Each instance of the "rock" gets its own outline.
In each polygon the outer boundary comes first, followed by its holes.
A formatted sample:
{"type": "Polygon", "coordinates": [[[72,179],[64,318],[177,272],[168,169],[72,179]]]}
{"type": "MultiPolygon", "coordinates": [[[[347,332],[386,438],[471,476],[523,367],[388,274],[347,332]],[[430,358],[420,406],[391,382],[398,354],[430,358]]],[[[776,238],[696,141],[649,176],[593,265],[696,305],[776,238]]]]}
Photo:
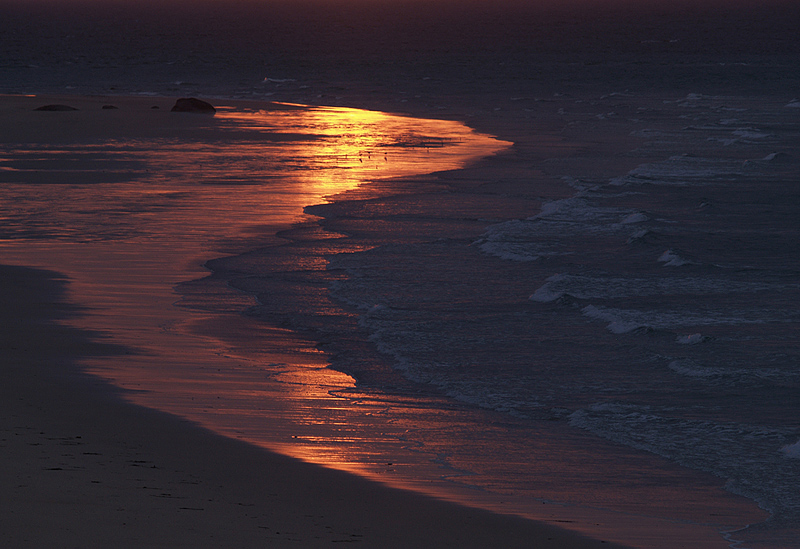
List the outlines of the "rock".
{"type": "Polygon", "coordinates": [[[78,109],[67,105],[59,104],[52,104],[48,105],[41,106],[35,109],[37,111],[77,111],[78,109]]]}
{"type": "Polygon", "coordinates": [[[119,108],[114,105],[103,105],[102,108],[104,110],[115,110],[119,108]]]}
{"type": "Polygon", "coordinates": [[[171,112],[188,112],[195,113],[212,114],[216,112],[216,110],[210,103],[194,98],[182,98],[177,100],[175,105],[172,107],[171,112]]]}

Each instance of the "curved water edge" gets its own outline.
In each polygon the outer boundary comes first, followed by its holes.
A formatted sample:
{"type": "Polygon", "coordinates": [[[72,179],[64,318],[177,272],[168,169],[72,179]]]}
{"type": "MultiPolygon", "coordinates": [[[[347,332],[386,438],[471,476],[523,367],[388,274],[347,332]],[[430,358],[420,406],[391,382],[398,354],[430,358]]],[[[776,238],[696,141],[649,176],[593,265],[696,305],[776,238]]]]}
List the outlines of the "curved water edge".
{"type": "MultiPolygon", "coordinates": [[[[550,520],[576,520],[575,528],[612,538],[619,519],[685,521],[701,529],[731,529],[710,516],[720,503],[715,485],[669,465],[572,429],[575,425],[635,448],[654,449],[602,431],[610,423],[598,401],[632,403],[681,369],[713,368],[674,361],[662,370],[652,348],[621,342],[626,354],[658,375],[642,379],[619,365],[620,335],[645,333],[660,352],[683,337],[693,350],[721,338],[706,330],[678,332],[670,325],[611,331],[584,310],[624,310],[607,300],[649,297],[695,284],[695,293],[716,295],[769,293],[775,280],[732,275],[721,286],[703,272],[658,278],[672,268],[654,258],[658,276],[643,270],[633,279],[610,269],[569,271],[575,256],[602,262],[610,253],[596,246],[604,239],[628,238],[626,231],[651,223],[653,207],[606,204],[594,195],[554,199],[532,220],[514,212],[536,210],[547,194],[525,174],[514,181],[501,157],[455,172],[423,177],[446,148],[464,146],[465,127],[454,122],[433,121],[461,134],[445,140],[420,121],[415,131],[366,146],[351,132],[347,152],[326,151],[322,161],[299,161],[298,143],[321,144],[327,135],[343,136],[339,122],[275,139],[298,109],[286,108],[280,122],[265,122],[260,111],[223,111],[202,147],[160,142],[156,150],[144,140],[91,148],[92,155],[151,164],[135,171],[136,185],[109,181],[69,188],[80,202],[42,219],[33,204],[9,228],[4,246],[29,263],[69,272],[75,293],[95,308],[93,322],[143,352],[114,367],[92,360],[90,370],[130,390],[133,401],[188,417],[222,433],[309,460],[444,497],[550,520]],[[407,161],[408,172],[375,182],[374,174],[395,163],[395,155],[421,154],[421,161],[407,161]],[[205,258],[248,249],[245,253],[208,262],[216,274],[197,283],[205,258]],[[340,192],[339,200],[304,209],[308,222],[275,234],[304,216],[298,208],[340,192]],[[493,253],[508,243],[524,261],[500,260],[493,253]],[[547,217],[562,226],[549,234],[529,227],[547,217]],[[264,162],[264,140],[289,157],[264,162]],[[674,486],[690,486],[698,501],[689,506],[674,486]],[[648,482],[623,481],[632,464],[648,482]],[[548,283],[555,299],[529,300],[548,283]],[[226,288],[227,284],[259,297],[260,305],[226,288]],[[238,316],[244,307],[267,323],[254,323],[238,316]],[[291,204],[265,202],[264,187],[291,204]],[[594,424],[580,424],[580,411],[594,412],[594,424]],[[182,295],[180,310],[172,307],[176,282],[182,295]],[[104,214],[87,223],[87,204],[104,214]],[[597,287],[617,287],[616,294],[596,296],[597,287]],[[141,181],[152,181],[154,188],[141,199],[141,181]],[[541,255],[542,240],[558,253],[541,255]],[[654,495],[659,504],[641,509],[654,495]],[[373,184],[357,187],[364,176],[373,184]],[[581,244],[592,248],[579,256],[581,244]],[[119,287],[130,289],[121,300],[119,287]]],[[[17,171],[51,153],[82,161],[80,146],[19,150],[17,171]]],[[[441,170],[452,170],[476,159],[481,145],[461,156],[445,157],[441,170]]],[[[788,373],[779,366],[747,375],[770,382],[788,373]]],[[[679,381],[694,414],[701,391],[679,381]]],[[[747,514],[739,502],[722,501],[734,517],[747,514]]],[[[703,255],[680,244],[674,254],[699,259],[703,255]]],[[[372,112],[361,125],[368,134],[379,127],[372,112]]],[[[573,186],[596,185],[572,176],[573,186]]],[[[333,110],[352,119],[355,110],[333,110]]],[[[658,412],[673,395],[664,393],[658,412]]],[[[315,117],[329,110],[312,109],[315,117]]]]}
{"type": "MultiPolygon", "coordinates": [[[[344,275],[328,283],[333,298],[358,316],[357,326],[407,380],[433,387],[459,401],[526,419],[562,420],[610,440],[653,453],[690,468],[709,472],[725,480],[728,491],[751,498],[772,514],[768,522],[727,535],[748,546],[757,546],[762,535],[793,544],[800,505],[793,487],[800,471],[791,451],[800,435],[792,420],[798,386],[797,297],[797,202],[792,178],[797,172],[797,159],[792,155],[798,134],[796,117],[786,118],[785,104],[754,105],[745,98],[717,98],[689,95],[673,115],[705,121],[703,126],[638,131],[648,138],[630,155],[665,159],[645,162],[625,175],[598,180],[561,175],[576,191],[574,197],[547,202],[534,217],[491,225],[472,244],[485,254],[524,264],[526,268],[505,268],[479,258],[458,240],[394,241],[356,253],[333,254],[327,270],[344,275]],[[511,271],[534,290],[527,305],[487,307],[496,297],[489,281],[496,276],[509,284],[511,271]],[[733,108],[744,119],[735,121],[726,117],[733,108]],[[539,335],[524,332],[535,325],[539,335]],[[673,153],[691,149],[691,155],[673,153]]],[[[334,362],[345,371],[359,371],[345,359],[334,362]]],[[[328,218],[324,226],[341,226],[328,218]]]]}
{"type": "MultiPolygon", "coordinates": [[[[728,535],[755,538],[765,531],[792,538],[795,509],[791,489],[780,488],[786,476],[797,472],[782,449],[798,439],[796,428],[779,418],[784,405],[791,404],[797,381],[796,359],[777,353],[765,363],[730,362],[743,347],[724,330],[745,330],[744,343],[783,341],[789,354],[797,347],[791,329],[797,319],[791,304],[798,287],[789,274],[797,268],[787,264],[753,273],[748,257],[735,247],[728,256],[708,258],[706,250],[663,249],[672,236],[681,243],[684,218],[674,219],[674,212],[703,212],[737,192],[742,199],[769,186],[778,193],[788,192],[783,183],[795,167],[770,164],[790,153],[763,152],[764,139],[769,150],[790,150],[795,129],[787,124],[779,142],[766,133],[742,131],[727,118],[721,125],[738,140],[718,139],[719,127],[711,124],[714,139],[692,127],[638,131],[651,139],[629,155],[666,159],[642,164],[627,175],[595,180],[575,177],[563,163],[558,175],[577,191],[574,197],[547,201],[536,216],[491,225],[470,242],[442,226],[445,217],[417,204],[411,216],[435,228],[423,237],[402,235],[383,243],[358,235],[322,252],[329,258],[325,273],[293,273],[296,285],[321,284],[348,314],[324,308],[325,322],[318,322],[319,309],[298,312],[276,295],[273,278],[252,271],[233,286],[258,295],[261,303],[251,314],[310,333],[333,357],[334,368],[356,375],[364,394],[381,386],[420,395],[430,386],[459,402],[511,415],[523,421],[559,420],[617,442],[726,479],[729,491],[751,497],[773,514],[769,523],[728,535]],[[499,277],[504,284],[530,284],[532,304],[495,302],[502,297],[489,281],[499,277]],[[332,339],[346,332],[366,332],[367,346],[357,337],[361,357],[350,356],[332,339]],[[690,187],[682,204],[669,204],[657,185],[690,187]],[[749,382],[756,403],[745,406],[730,398],[749,382]],[[393,373],[366,361],[372,348],[391,361],[393,373]],[[702,149],[711,159],[676,156],[673,150],[702,149]],[[713,357],[725,367],[692,362],[687,345],[697,356],[713,357]],[[781,397],[761,410],[759,394],[773,394],[777,386],[781,397]],[[763,415],[762,424],[743,421],[752,410],[763,415]],[[490,260],[487,255],[525,265],[524,269],[490,260]],[[636,298],[657,309],[636,309],[636,298]],[[543,333],[531,336],[529,326],[535,326],[543,333]],[[603,336],[599,319],[612,334],[603,336]],[[535,303],[553,304],[537,311],[535,303]],[[627,309],[607,306],[625,302],[627,309]]],[[[394,206],[408,207],[408,201],[387,197],[361,206],[334,204],[306,209],[324,218],[320,225],[332,238],[347,233],[349,215],[363,219],[359,229],[375,236],[368,224],[386,223],[394,206]]],[[[714,98],[690,97],[677,111],[708,101],[710,114],[727,113],[732,97],[722,106],[713,106],[714,98]]],[[[217,272],[248,270],[242,257],[211,263],[217,272]]],[[[739,239],[764,237],[755,218],[753,234],[740,224],[733,228],[739,239]]],[[[781,111],[752,111],[758,122],[774,124],[781,111]]],[[[468,469],[459,471],[460,482],[480,487],[480,482],[468,469]]],[[[725,219],[705,214],[716,232],[725,219]]],[[[788,230],[792,212],[779,213],[788,230]]],[[[293,289],[288,301],[294,304],[302,291],[293,289]]],[[[689,225],[692,238],[704,229],[689,225]]],[[[450,448],[448,467],[458,460],[450,448]]],[[[415,441],[422,449],[432,441],[415,441]]],[[[762,352],[751,347],[749,357],[762,352]]]]}

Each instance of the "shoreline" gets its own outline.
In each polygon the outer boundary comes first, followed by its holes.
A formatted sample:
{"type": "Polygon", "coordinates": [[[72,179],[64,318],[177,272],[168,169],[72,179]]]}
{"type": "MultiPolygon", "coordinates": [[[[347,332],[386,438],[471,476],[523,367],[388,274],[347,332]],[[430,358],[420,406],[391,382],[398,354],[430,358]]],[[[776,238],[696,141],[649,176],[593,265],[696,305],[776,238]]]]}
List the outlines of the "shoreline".
{"type": "Polygon", "coordinates": [[[357,541],[374,547],[445,546],[454,542],[466,547],[483,547],[496,543],[510,547],[524,547],[534,538],[544,546],[563,547],[613,546],[543,524],[461,507],[412,493],[393,490],[354,476],[294,460],[212,433],[173,416],[120,401],[108,385],[80,374],[73,361],[81,356],[125,351],[94,342],[92,336],[55,322],[73,308],[62,301],[65,281],[54,274],[12,266],[0,269],[3,283],[2,334],[14,334],[15,356],[6,358],[3,370],[3,416],[11,419],[5,430],[3,459],[6,483],[2,517],[6,543],[16,547],[75,542],[83,546],[154,547],[255,546],[264,542],[274,546],[317,546],[338,541],[357,541]],[[34,302],[35,308],[19,307],[34,302]]]}
{"type": "MultiPolygon", "coordinates": [[[[509,519],[514,524],[502,526],[502,528],[509,528],[514,531],[518,531],[526,530],[527,533],[524,534],[524,536],[533,535],[540,536],[544,534],[533,534],[527,531],[526,528],[534,528],[535,523],[530,524],[522,519],[509,519]],[[521,521],[525,524],[522,526],[516,522],[521,521]]],[[[580,537],[574,538],[569,534],[564,534],[567,536],[563,538],[558,538],[558,543],[554,546],[573,546],[571,545],[564,545],[564,543],[570,544],[574,543],[579,545],[573,545],[577,547],[584,543],[595,543],[585,539],[581,539],[580,537]]],[[[396,492],[392,490],[387,488],[380,487],[376,487],[367,481],[362,480],[364,479],[357,478],[356,484],[362,483],[366,483],[370,487],[372,487],[368,489],[384,490],[388,490],[388,493],[381,492],[381,499],[394,499],[394,496],[388,495],[396,492]]],[[[374,193],[372,189],[366,189],[362,192],[356,191],[350,191],[343,196],[348,199],[352,199],[357,200],[364,197],[364,195],[370,196],[374,193]]],[[[398,517],[393,520],[399,520],[401,524],[400,525],[392,523],[393,524],[382,525],[381,528],[384,532],[399,530],[403,530],[402,522],[410,517],[398,517]]],[[[446,504],[437,501],[434,507],[441,504],[451,510],[453,509],[457,509],[462,513],[468,513],[471,518],[473,509],[465,508],[455,506],[449,507],[452,504],[446,504]]],[[[448,529],[453,527],[452,523],[450,525],[442,527],[443,531],[441,534],[442,543],[444,543],[447,538],[448,534],[448,529]]],[[[167,423],[175,421],[179,426],[174,427],[179,431],[188,425],[187,423],[181,420],[174,420],[168,419],[167,423]]],[[[494,526],[488,524],[481,526],[475,526],[482,531],[486,531],[487,532],[492,531],[493,528],[499,528],[499,526],[494,526]]],[[[406,494],[403,497],[408,497],[412,498],[416,497],[423,498],[421,499],[427,501],[430,499],[423,496],[418,496],[414,494],[407,494],[403,492],[398,492],[401,494],[406,494]]],[[[477,541],[479,539],[471,535],[471,538],[475,540],[475,546],[485,546],[486,543],[490,543],[484,538],[483,545],[477,541]]],[[[382,538],[378,541],[374,543],[377,545],[385,546],[385,543],[391,543],[391,540],[387,541],[388,540],[382,538]]],[[[514,546],[514,539],[523,539],[510,537],[508,542],[501,543],[506,546],[514,546]]],[[[180,458],[174,458],[178,460],[176,461],[174,460],[170,462],[171,466],[176,470],[178,470],[179,466],[174,464],[181,462],[180,458]]],[[[333,203],[323,207],[324,208],[333,209],[338,208],[336,199],[333,203]]],[[[345,475],[340,478],[355,480],[351,477],[347,475],[340,473],[335,473],[334,476],[341,475],[345,475]]],[[[477,167],[475,173],[478,174],[476,181],[480,181],[480,173],[481,167],[477,167]]],[[[148,451],[157,453],[159,450],[154,444],[148,451]]],[[[141,413],[146,416],[149,416],[151,413],[145,410],[145,411],[140,410],[136,413],[141,413]]],[[[435,538],[431,537],[429,542],[435,546],[437,545],[437,542],[433,541],[435,538]]],[[[154,417],[158,416],[159,417],[163,416],[163,414],[157,412],[153,412],[154,417]]],[[[215,456],[207,456],[209,459],[213,458],[219,461],[219,455],[215,456]]],[[[559,192],[564,192],[557,189],[553,187],[552,192],[556,193],[559,192]]],[[[235,453],[238,457],[239,453],[233,450],[225,450],[225,453],[229,451],[235,453]]],[[[320,470],[319,474],[324,476],[328,470],[321,471],[320,470]]],[[[155,460],[149,459],[151,460],[130,460],[134,462],[137,461],[149,461],[153,462],[155,460]]],[[[400,543],[398,546],[406,545],[411,542],[405,541],[407,542],[400,543]]],[[[300,503],[301,506],[308,504],[307,500],[300,503]]],[[[505,216],[506,214],[512,217],[516,214],[506,212],[505,216]]],[[[124,440],[118,440],[116,444],[120,444],[124,443],[124,440]]],[[[390,187],[396,182],[390,182],[386,184],[390,187]]],[[[257,453],[262,451],[255,449],[253,449],[248,451],[254,451],[257,453]]],[[[331,225],[333,225],[334,229],[339,222],[335,222],[331,225]]],[[[527,144],[531,147],[536,147],[536,144],[527,144]]],[[[191,510],[189,505],[184,511],[188,511],[191,510]]],[[[197,430],[195,427],[190,426],[192,431],[197,430]]],[[[371,524],[377,524],[381,522],[379,521],[375,522],[371,522],[371,524]]],[[[303,527],[304,529],[308,527],[308,525],[304,523],[303,527]]],[[[720,544],[724,543],[721,537],[719,540],[720,544]]],[[[522,206],[520,210],[522,212],[526,206],[522,206]]],[[[449,174],[444,177],[449,177],[453,176],[453,174],[449,174]]],[[[171,497],[164,496],[164,499],[170,499],[171,497]]],[[[492,517],[497,517],[497,515],[488,514],[492,517]]],[[[169,452],[173,452],[177,449],[173,448],[169,452]]],[[[139,465],[131,465],[131,467],[139,467],[139,465]]],[[[335,494],[331,494],[330,497],[335,498],[335,494]]],[[[196,446],[198,446],[202,443],[198,442],[197,441],[196,446]]],[[[330,228],[331,224],[332,223],[328,222],[327,224],[330,228]]],[[[503,519],[502,518],[501,522],[509,518],[507,517],[503,519]]],[[[165,491],[164,493],[172,494],[171,492],[165,491]]],[[[409,505],[415,506],[418,504],[414,503],[409,505]]],[[[342,480],[346,485],[349,482],[342,480]]],[[[475,183],[466,183],[469,185],[473,185],[475,183]]],[[[125,407],[132,406],[130,405],[124,404],[125,407]]],[[[288,490],[284,490],[281,494],[288,495],[283,493],[288,490]]],[[[233,441],[234,444],[240,444],[240,443],[233,441]]],[[[167,467],[164,466],[159,466],[163,469],[167,467]]],[[[212,438],[217,436],[215,435],[210,435],[212,438]]],[[[85,454],[88,455],[92,455],[91,452],[85,454]]],[[[247,482],[242,480],[236,482],[247,482]]],[[[458,184],[462,184],[464,182],[458,182],[458,184]]],[[[82,439],[87,437],[82,435],[82,439]]],[[[362,539],[366,542],[366,537],[362,539]]],[[[67,440],[62,437],[61,440],[67,440]]],[[[328,479],[324,482],[330,482],[328,479]]],[[[374,536],[379,534],[373,533],[374,536]]],[[[49,322],[45,321],[45,325],[49,322]]],[[[363,512],[359,511],[359,515],[363,512]]],[[[258,534],[263,532],[255,532],[258,534]]],[[[220,445],[221,444],[225,445],[221,441],[220,445]]],[[[140,489],[145,490],[145,487],[140,489]]],[[[371,505],[367,504],[368,508],[371,505]]],[[[401,535],[399,534],[391,534],[394,535],[401,535]]],[[[313,468],[315,466],[308,466],[313,468]]],[[[301,474],[307,474],[305,473],[298,473],[301,474]]],[[[229,438],[224,440],[230,440],[229,438]]],[[[209,474],[207,472],[203,474],[209,474]]],[[[164,479],[162,482],[166,482],[164,479]]],[[[158,497],[157,495],[152,497],[158,497]]],[[[296,495],[291,497],[297,497],[296,495]]],[[[484,513],[482,510],[480,513],[484,513]]],[[[462,528],[459,525],[458,528],[462,528]]],[[[377,193],[380,195],[380,192],[377,193]]],[[[494,539],[491,541],[494,542],[494,539]]],[[[491,520],[495,520],[494,518],[491,520]]],[[[313,214],[313,207],[312,212],[313,214]]]]}
{"type": "MultiPolygon", "coordinates": [[[[7,543],[17,547],[73,542],[88,546],[150,547],[257,546],[316,546],[345,541],[376,547],[442,546],[486,547],[494,544],[524,548],[533,538],[543,546],[564,547],[614,546],[551,525],[452,504],[417,493],[390,488],[354,475],[310,464],[214,433],[178,417],[127,402],[123,397],[128,392],[85,372],[76,362],[88,358],[100,362],[126,356],[133,351],[110,337],[77,328],[83,308],[69,279],[57,273],[23,266],[0,266],[3,294],[0,312],[6,349],[2,371],[6,423],[3,458],[6,483],[2,514],[7,543]]],[[[69,96],[35,96],[34,103],[100,104],[117,98],[69,96]]],[[[172,102],[171,98],[132,98],[158,104],[172,102]]],[[[37,128],[22,127],[21,132],[35,132],[28,140],[35,140],[37,128]]]]}

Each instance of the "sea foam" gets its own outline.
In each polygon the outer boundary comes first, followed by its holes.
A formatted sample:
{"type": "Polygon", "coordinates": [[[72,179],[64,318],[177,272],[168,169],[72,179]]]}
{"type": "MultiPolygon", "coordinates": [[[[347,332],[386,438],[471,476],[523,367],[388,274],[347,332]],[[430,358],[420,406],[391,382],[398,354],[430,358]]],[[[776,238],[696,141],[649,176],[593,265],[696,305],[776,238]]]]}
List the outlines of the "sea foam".
{"type": "Polygon", "coordinates": [[[590,318],[608,322],[607,329],[618,334],[627,333],[642,328],[674,330],[682,327],[760,324],[774,319],[766,316],[766,311],[710,311],[703,314],[693,311],[661,310],[639,310],[604,307],[589,305],[580,310],[584,315],[590,318]],[[739,313],[743,316],[733,316],[729,313],[739,313]],[[744,316],[749,313],[749,317],[744,316]]]}
{"type": "Polygon", "coordinates": [[[781,452],[788,457],[793,458],[800,459],[800,440],[797,443],[790,445],[785,446],[781,448],[781,452]]]}
{"type": "Polygon", "coordinates": [[[665,266],[676,267],[691,264],[691,261],[683,258],[676,253],[672,250],[667,250],[656,260],[659,262],[663,262],[665,266]]]}
{"type": "Polygon", "coordinates": [[[630,225],[648,221],[646,214],[630,209],[598,206],[583,196],[576,196],[571,198],[548,202],[542,205],[540,213],[527,219],[513,220],[489,226],[479,240],[475,242],[483,252],[503,258],[518,261],[532,261],[546,257],[572,254],[571,239],[579,239],[587,237],[612,237],[619,236],[621,242],[626,242],[630,237],[630,225]]]}
{"type": "Polygon", "coordinates": [[[769,291],[780,291],[782,286],[765,282],[749,282],[710,277],[688,277],[674,276],[652,277],[634,277],[612,276],[607,274],[585,275],[573,275],[562,273],[547,278],[545,283],[530,296],[531,301],[546,302],[553,301],[567,294],[578,299],[611,299],[665,295],[685,295],[690,296],[698,294],[708,295],[738,293],[751,293],[769,291]]]}

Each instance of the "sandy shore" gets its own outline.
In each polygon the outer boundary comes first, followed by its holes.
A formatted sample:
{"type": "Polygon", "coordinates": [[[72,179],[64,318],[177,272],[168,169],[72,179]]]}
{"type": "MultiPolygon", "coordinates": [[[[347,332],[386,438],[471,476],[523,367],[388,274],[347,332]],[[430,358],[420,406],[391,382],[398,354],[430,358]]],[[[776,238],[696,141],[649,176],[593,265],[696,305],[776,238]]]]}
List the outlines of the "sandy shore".
{"type": "MultiPolygon", "coordinates": [[[[124,402],[117,388],[82,372],[77,361],[86,356],[112,361],[129,351],[114,342],[63,323],[81,314],[80,303],[70,303],[65,293],[70,282],[58,273],[7,266],[0,268],[0,317],[3,353],[0,368],[3,415],[1,466],[4,470],[1,520],[5,543],[11,547],[68,546],[95,547],[196,547],[319,546],[344,541],[370,547],[607,547],[612,545],[529,520],[476,510],[376,484],[353,475],[308,464],[217,435],[178,418],[124,402]]],[[[126,115],[112,112],[103,125],[64,124],[57,132],[65,142],[83,139],[89,134],[140,136],[151,131],[126,115]]],[[[4,130],[5,142],[52,140],[54,119],[39,117],[32,124],[29,109],[17,109],[4,130]]],[[[96,106],[95,122],[106,114],[98,110],[104,98],[3,98],[4,103],[45,104],[69,102],[79,107],[96,106]]],[[[168,109],[171,100],[153,99],[152,103],[168,109]]],[[[171,131],[188,131],[178,126],[171,131]]]]}
{"type": "Polygon", "coordinates": [[[62,299],[67,281],[53,273],[17,267],[0,268],[2,343],[2,464],[3,471],[2,528],[7,547],[195,547],[320,546],[336,542],[356,542],[368,547],[530,547],[577,547],[612,546],[534,522],[462,507],[371,483],[354,476],[310,465],[216,435],[168,415],[127,404],[116,398],[114,389],[79,372],[74,360],[87,355],[113,356],[124,351],[57,322],[80,311],[62,299]]]}
{"type": "MultiPolygon", "coordinates": [[[[149,403],[148,389],[137,395],[115,387],[138,388],[138,380],[115,377],[131,359],[131,347],[163,351],[173,346],[161,383],[182,375],[175,357],[182,354],[196,361],[210,348],[190,338],[209,336],[231,348],[263,338],[235,316],[248,304],[246,295],[237,311],[187,324],[175,303],[174,285],[203,276],[202,261],[261,244],[272,235],[262,230],[220,252],[203,247],[141,249],[113,244],[76,244],[63,253],[57,243],[31,255],[6,248],[5,263],[40,267],[38,271],[15,267],[3,267],[3,406],[7,406],[3,461],[7,471],[3,515],[11,545],[141,546],[313,546],[355,541],[369,547],[609,546],[611,542],[587,538],[551,526],[563,523],[597,537],[652,547],[690,540],[694,547],[725,547],[720,531],[765,518],[750,501],[723,492],[720,480],[674,466],[644,494],[607,494],[628,503],[611,513],[547,506],[547,512],[527,513],[550,524],[490,513],[370,482],[361,477],[312,465],[216,434],[228,430],[202,415],[196,417],[214,432],[183,419],[129,402],[149,403]],[[639,516],[635,502],[650,498],[666,515],[639,516]],[[691,486],[703,496],[684,505],[678,486],[691,486]],[[117,386],[85,373],[87,362],[117,386]],[[159,322],[148,326],[143,313],[159,322]]],[[[386,239],[478,237],[490,219],[522,218],[536,212],[543,197],[557,198],[566,192],[559,171],[596,177],[623,172],[642,160],[617,154],[635,145],[628,126],[596,127],[591,113],[559,114],[558,103],[528,101],[471,117],[473,124],[515,142],[514,148],[465,170],[373,183],[338,195],[335,204],[309,209],[327,230],[351,235],[349,246],[371,246],[386,239]],[[417,235],[414,224],[391,216],[373,227],[359,212],[363,203],[440,220],[417,235]],[[530,168],[549,158],[548,173],[530,168]]],[[[2,99],[6,143],[25,142],[48,147],[116,139],[186,138],[209,130],[205,117],[165,115],[175,99],[150,97],[6,97],[2,99]],[[43,104],[69,104],[81,109],[80,113],[31,111],[43,104]],[[120,109],[101,109],[107,103],[120,109]]],[[[82,182],[102,183],[137,172],[114,174],[100,163],[62,165],[30,174],[38,184],[79,174],[82,182]]],[[[643,98],[636,104],[611,97],[595,107],[634,110],[644,101],[662,102],[662,97],[643,98]]],[[[561,477],[556,454],[532,467],[533,474],[561,477]]],[[[314,230],[297,241],[312,247],[314,230]]],[[[546,498],[559,501],[557,480],[546,498]]],[[[155,394],[153,407],[172,410],[155,394]]],[[[385,427],[364,425],[377,437],[385,427]]],[[[619,475],[626,475],[625,458],[619,459],[619,475]]],[[[325,238],[313,256],[324,256],[325,238]]],[[[198,296],[183,295],[188,304],[198,296]]]]}

